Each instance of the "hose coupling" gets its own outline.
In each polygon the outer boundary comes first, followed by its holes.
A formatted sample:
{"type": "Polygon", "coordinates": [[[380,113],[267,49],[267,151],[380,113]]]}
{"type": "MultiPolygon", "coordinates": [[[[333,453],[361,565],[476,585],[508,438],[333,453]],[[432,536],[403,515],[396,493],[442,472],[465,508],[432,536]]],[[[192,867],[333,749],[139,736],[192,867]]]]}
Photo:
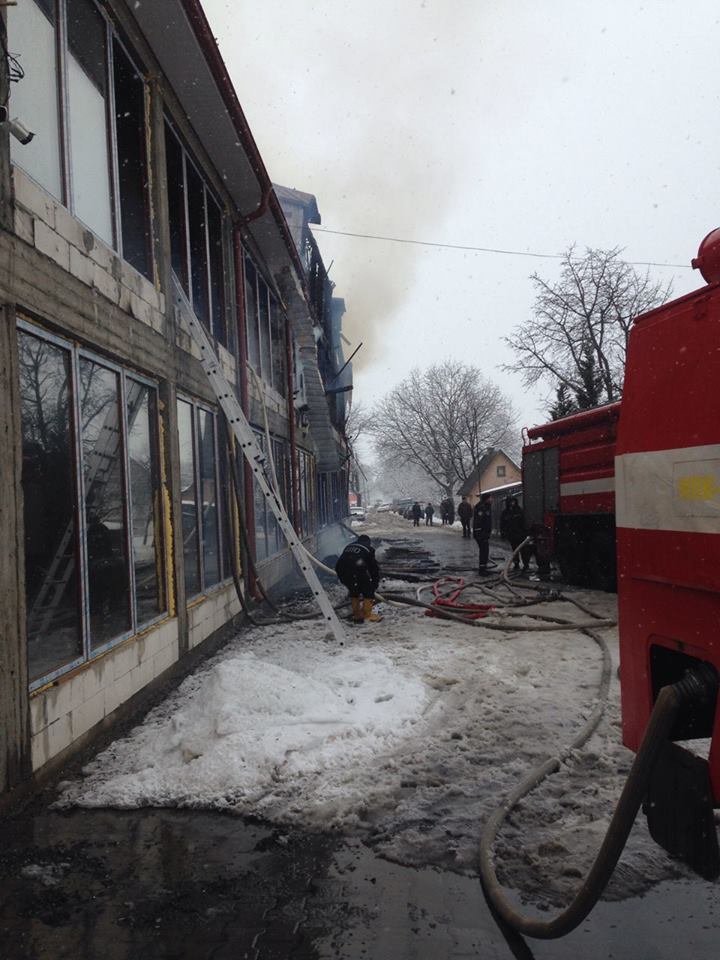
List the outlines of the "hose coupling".
{"type": "Polygon", "coordinates": [[[705,703],[712,701],[716,696],[719,684],[718,673],[712,665],[701,660],[694,666],[686,671],[683,677],[672,685],[682,703],[698,702],[705,703]]]}

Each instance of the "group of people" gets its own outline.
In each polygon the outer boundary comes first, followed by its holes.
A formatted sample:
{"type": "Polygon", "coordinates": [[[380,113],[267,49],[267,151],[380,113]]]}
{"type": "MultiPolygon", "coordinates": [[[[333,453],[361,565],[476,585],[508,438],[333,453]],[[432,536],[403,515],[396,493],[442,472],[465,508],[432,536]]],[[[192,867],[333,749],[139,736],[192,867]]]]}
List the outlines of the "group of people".
{"type": "MultiPolygon", "coordinates": [[[[360,535],[355,542],[346,545],[335,567],[339,579],[347,588],[351,599],[353,619],[356,623],[377,622],[383,619],[374,611],[375,595],[380,579],[380,571],[370,539],[367,535],[360,535]]],[[[473,509],[465,496],[456,510],[462,523],[463,537],[473,536],[479,547],[479,575],[486,575],[488,571],[490,538],[492,531],[492,494],[484,493],[473,509]]],[[[523,512],[516,497],[508,497],[500,517],[500,532],[502,537],[508,541],[513,553],[513,566],[518,569],[522,560],[523,570],[528,571],[531,547],[526,545],[518,549],[526,538],[526,530],[523,512]]],[[[424,511],[427,525],[432,525],[434,509],[430,502],[424,510],[416,501],[411,509],[414,525],[418,526],[424,511]]]]}
{"type": "Polygon", "coordinates": [[[435,511],[432,503],[428,502],[425,508],[424,508],[416,501],[410,509],[410,514],[413,519],[413,526],[419,526],[421,517],[424,515],[425,519],[425,525],[433,526],[433,518],[435,511]]]}
{"type": "MultiPolygon", "coordinates": [[[[481,494],[478,504],[473,507],[465,495],[457,508],[457,515],[461,522],[463,539],[473,537],[478,544],[480,554],[479,559],[479,570],[481,574],[487,572],[490,536],[492,531],[492,493],[481,494]]],[[[508,497],[500,518],[500,532],[502,537],[507,540],[514,552],[526,537],[525,522],[522,510],[516,497],[508,497]]],[[[414,526],[419,526],[421,518],[425,516],[425,525],[433,525],[434,507],[430,502],[424,508],[416,500],[410,511],[414,526]]],[[[440,505],[441,516],[443,525],[455,523],[455,508],[453,498],[446,498],[440,505]]],[[[523,569],[527,571],[529,564],[530,548],[526,547],[513,558],[513,566],[518,569],[522,560],[523,569]]]]}

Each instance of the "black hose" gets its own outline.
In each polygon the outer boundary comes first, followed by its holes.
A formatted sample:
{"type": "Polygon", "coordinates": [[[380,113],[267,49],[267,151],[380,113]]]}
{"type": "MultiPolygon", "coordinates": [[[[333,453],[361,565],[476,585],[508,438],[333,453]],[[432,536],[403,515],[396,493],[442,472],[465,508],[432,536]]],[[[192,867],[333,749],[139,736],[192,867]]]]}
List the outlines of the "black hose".
{"type": "Polygon", "coordinates": [[[683,680],[661,689],[652,712],[643,738],[602,844],[590,872],[569,906],[553,919],[548,921],[527,917],[516,911],[504,897],[494,869],[492,851],[498,830],[509,812],[541,779],[560,768],[560,759],[549,759],[515,789],[492,815],[484,828],[480,843],[480,878],[486,896],[503,921],[521,934],[539,939],[554,939],[565,935],[574,929],[585,919],[599,899],[613,872],[623,850],[639,808],[647,792],[649,778],[660,750],[669,737],[679,710],[684,702],[702,695],[713,682],[717,688],[717,677],[711,678],[697,670],[689,672],[683,680]]]}

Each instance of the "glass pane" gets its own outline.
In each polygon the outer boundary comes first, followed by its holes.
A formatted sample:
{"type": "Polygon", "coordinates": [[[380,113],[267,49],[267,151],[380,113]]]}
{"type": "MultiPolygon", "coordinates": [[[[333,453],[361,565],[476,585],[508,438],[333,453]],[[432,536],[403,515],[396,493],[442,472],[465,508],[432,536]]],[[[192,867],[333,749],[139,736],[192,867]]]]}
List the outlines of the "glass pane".
{"type": "Polygon", "coordinates": [[[69,131],[72,183],[72,209],[75,214],[108,244],[113,244],[113,232],[106,107],[106,30],[104,21],[91,0],[68,0],[68,34],[69,50],[67,61],[69,131]]]}
{"type": "Polygon", "coordinates": [[[268,383],[272,383],[272,354],[270,340],[270,331],[268,297],[268,287],[262,278],[258,278],[258,313],[262,378],[268,383]]]}
{"type": "Polygon", "coordinates": [[[220,563],[219,552],[216,459],[214,429],[214,416],[206,410],[198,410],[199,432],[200,473],[202,497],[202,528],[205,589],[220,581],[220,563]]]}
{"type": "Polygon", "coordinates": [[[36,135],[30,143],[24,145],[10,137],[11,158],[57,199],[63,199],[59,142],[58,83],[55,46],[56,42],[54,19],[52,7],[46,11],[47,17],[33,0],[25,0],[16,6],[8,8],[8,46],[21,60],[25,73],[21,82],[12,85],[11,100],[11,115],[26,124],[36,135]]]}
{"type": "Polygon", "coordinates": [[[80,402],[88,573],[90,620],[90,644],[93,649],[131,629],[129,575],[124,487],[124,459],[118,374],[82,357],[80,363],[80,402]]]}
{"type": "Polygon", "coordinates": [[[188,197],[188,215],[190,254],[192,304],[195,313],[208,329],[210,324],[208,280],[208,266],[206,242],[206,220],[203,182],[191,164],[186,161],[186,178],[188,197]]]}
{"type": "Polygon", "coordinates": [[[101,95],[105,96],[106,76],[106,25],[93,0],[66,0],[68,48],[87,76],[94,84],[101,95]]]}
{"type": "Polygon", "coordinates": [[[114,41],[113,46],[115,117],[119,182],[118,186],[119,192],[123,258],[147,277],[152,277],[152,266],[144,113],[144,84],[119,43],[114,41]]]}
{"type": "Polygon", "coordinates": [[[166,608],[161,524],[156,395],[155,390],[128,378],[126,392],[130,475],[132,539],[137,623],[141,624],[163,613],[166,608]]]}
{"type": "Polygon", "coordinates": [[[228,340],[225,322],[225,308],[224,285],[222,220],[221,211],[208,193],[207,198],[207,214],[210,261],[210,277],[212,297],[212,333],[222,344],[227,345],[228,340]]]}
{"type": "Polygon", "coordinates": [[[257,280],[256,270],[250,260],[246,258],[245,263],[245,290],[246,302],[245,307],[248,357],[248,361],[256,371],[260,372],[260,345],[257,310],[257,290],[256,286],[257,280]]]}
{"type": "Polygon", "coordinates": [[[166,162],[172,267],[185,292],[189,293],[185,208],[185,192],[182,148],[166,123],[165,134],[166,162]]]}
{"type": "Polygon", "coordinates": [[[78,594],[78,567],[70,396],[70,353],[20,331],[18,335],[23,456],[22,481],[24,500],[26,596],[28,627],[28,663],[30,679],[35,680],[75,660],[82,654],[81,621],[78,594]]]}
{"type": "Polygon", "coordinates": [[[195,477],[195,457],[194,446],[193,413],[191,405],[183,401],[178,401],[178,422],[182,516],[183,555],[184,561],[184,575],[186,595],[190,597],[200,592],[200,575],[198,549],[197,504],[195,477]]]}

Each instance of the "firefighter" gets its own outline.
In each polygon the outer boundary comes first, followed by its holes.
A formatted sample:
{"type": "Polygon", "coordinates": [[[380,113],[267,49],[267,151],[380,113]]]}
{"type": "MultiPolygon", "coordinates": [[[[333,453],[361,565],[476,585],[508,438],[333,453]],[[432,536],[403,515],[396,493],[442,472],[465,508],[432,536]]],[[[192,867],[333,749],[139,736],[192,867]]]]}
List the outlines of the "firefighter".
{"type": "Polygon", "coordinates": [[[457,512],[462,524],[462,532],[463,538],[471,538],[471,521],[473,514],[473,509],[468,501],[466,496],[463,496],[460,504],[458,505],[457,512]]]}
{"type": "Polygon", "coordinates": [[[490,493],[481,494],[481,498],[474,508],[473,513],[473,535],[478,545],[479,551],[479,566],[478,571],[480,575],[486,575],[489,556],[489,542],[492,529],[492,516],[491,509],[493,500],[490,493]]]}
{"type": "MultiPolygon", "coordinates": [[[[523,512],[518,503],[517,498],[509,496],[500,517],[500,532],[502,537],[508,541],[513,553],[526,538],[525,524],[523,512]]],[[[527,572],[529,565],[530,547],[526,546],[521,550],[523,570],[527,572]]],[[[519,570],[521,555],[515,554],[513,558],[514,569],[519,570]]]]}
{"type": "Polygon", "coordinates": [[[379,567],[375,558],[375,552],[367,535],[361,535],[353,542],[347,545],[338,560],[335,568],[338,578],[348,590],[351,598],[354,623],[361,623],[365,621],[378,622],[383,619],[373,611],[375,594],[380,578],[379,567]]]}

